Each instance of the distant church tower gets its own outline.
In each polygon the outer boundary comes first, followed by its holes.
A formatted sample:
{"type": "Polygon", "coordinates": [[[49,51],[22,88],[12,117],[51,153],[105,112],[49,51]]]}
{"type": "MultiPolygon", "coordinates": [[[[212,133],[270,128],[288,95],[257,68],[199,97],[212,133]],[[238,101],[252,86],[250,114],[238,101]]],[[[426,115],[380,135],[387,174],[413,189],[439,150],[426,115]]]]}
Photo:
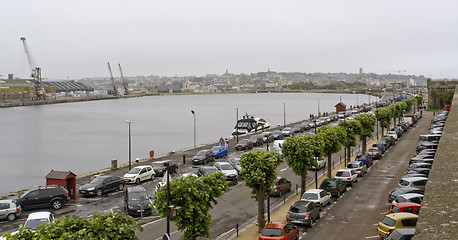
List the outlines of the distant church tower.
{"type": "Polygon", "coordinates": [[[361,66],[359,69],[359,75],[362,75],[363,74],[363,70],[361,66]]]}

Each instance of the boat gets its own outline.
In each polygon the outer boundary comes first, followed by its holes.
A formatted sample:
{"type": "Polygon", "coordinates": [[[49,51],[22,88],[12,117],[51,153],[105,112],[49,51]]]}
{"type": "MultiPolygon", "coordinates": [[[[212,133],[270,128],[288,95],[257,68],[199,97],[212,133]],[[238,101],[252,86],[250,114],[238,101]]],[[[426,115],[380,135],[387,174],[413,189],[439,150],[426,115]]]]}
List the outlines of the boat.
{"type": "Polygon", "coordinates": [[[261,118],[255,118],[252,116],[247,114],[242,117],[242,118],[238,120],[236,125],[233,130],[232,135],[236,136],[237,135],[242,135],[247,134],[254,131],[254,132],[261,131],[270,127],[270,125],[265,119],[261,118]]]}

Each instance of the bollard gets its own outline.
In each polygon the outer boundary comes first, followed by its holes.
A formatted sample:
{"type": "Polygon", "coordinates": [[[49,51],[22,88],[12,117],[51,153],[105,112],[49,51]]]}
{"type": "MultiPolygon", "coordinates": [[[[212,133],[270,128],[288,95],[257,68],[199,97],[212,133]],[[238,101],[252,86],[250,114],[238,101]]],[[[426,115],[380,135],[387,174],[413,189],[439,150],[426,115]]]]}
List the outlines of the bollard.
{"type": "Polygon", "coordinates": [[[239,234],[239,225],[237,222],[236,226],[236,230],[237,234],[236,234],[238,238],[239,234]]]}
{"type": "Polygon", "coordinates": [[[111,169],[113,170],[118,169],[117,164],[117,159],[112,159],[111,162],[111,169]]]}
{"type": "Polygon", "coordinates": [[[295,192],[297,195],[298,191],[298,184],[296,184],[296,188],[295,192]]]}
{"type": "Polygon", "coordinates": [[[286,194],[283,194],[284,200],[284,204],[286,201],[286,194]]]}
{"type": "Polygon", "coordinates": [[[186,157],[187,156],[183,155],[183,165],[186,165],[186,157]]]}

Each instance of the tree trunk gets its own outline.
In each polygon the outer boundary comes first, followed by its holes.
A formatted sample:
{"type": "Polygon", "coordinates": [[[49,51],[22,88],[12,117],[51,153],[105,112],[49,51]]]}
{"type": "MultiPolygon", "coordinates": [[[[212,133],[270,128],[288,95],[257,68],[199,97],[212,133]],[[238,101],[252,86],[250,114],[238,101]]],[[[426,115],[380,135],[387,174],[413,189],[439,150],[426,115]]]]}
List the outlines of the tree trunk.
{"type": "Polygon", "coordinates": [[[351,146],[347,146],[347,164],[350,160],[351,154],[350,150],[351,152],[351,146]]]}
{"type": "Polygon", "coordinates": [[[327,175],[328,178],[332,178],[331,174],[332,166],[332,162],[331,155],[327,156],[328,158],[327,166],[328,170],[327,175]]]}
{"type": "Polygon", "coordinates": [[[306,168],[305,167],[302,171],[301,178],[301,195],[299,196],[302,196],[306,189],[306,178],[308,169],[306,168]]]}
{"type": "Polygon", "coordinates": [[[264,205],[265,193],[266,195],[265,190],[263,186],[260,186],[256,191],[256,195],[258,203],[258,232],[260,233],[263,229],[265,226],[265,218],[264,213],[265,215],[264,209],[264,205]]]}
{"type": "Polygon", "coordinates": [[[366,153],[366,147],[367,149],[366,142],[366,137],[365,136],[361,138],[362,142],[362,153],[366,153]]]}

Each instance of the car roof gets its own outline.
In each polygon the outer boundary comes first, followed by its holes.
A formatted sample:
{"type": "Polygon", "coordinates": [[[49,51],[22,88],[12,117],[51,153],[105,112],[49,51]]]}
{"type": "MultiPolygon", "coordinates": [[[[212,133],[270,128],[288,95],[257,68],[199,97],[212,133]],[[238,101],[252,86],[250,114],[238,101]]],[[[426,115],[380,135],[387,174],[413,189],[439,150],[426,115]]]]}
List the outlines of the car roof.
{"type": "Polygon", "coordinates": [[[49,218],[49,216],[53,213],[49,212],[34,212],[29,214],[28,219],[36,219],[49,218]]]}
{"type": "Polygon", "coordinates": [[[143,165],[134,167],[135,168],[140,168],[151,167],[153,166],[147,165],[143,165]]]}
{"type": "Polygon", "coordinates": [[[310,189],[305,192],[306,193],[318,193],[323,191],[325,190],[319,189],[310,189]]]}
{"type": "Polygon", "coordinates": [[[145,191],[146,193],[146,189],[143,186],[139,185],[137,186],[128,187],[127,190],[129,192],[143,192],[145,191]]]}
{"type": "Polygon", "coordinates": [[[411,202],[403,202],[399,203],[392,203],[392,205],[397,207],[399,208],[414,207],[421,207],[421,205],[417,203],[411,202]]]}
{"type": "Polygon", "coordinates": [[[282,228],[287,224],[289,223],[287,222],[270,222],[266,224],[265,228],[282,228]]]}
{"type": "Polygon", "coordinates": [[[200,169],[217,169],[213,166],[201,166],[200,169]]]}
{"type": "Polygon", "coordinates": [[[351,171],[354,169],[346,168],[342,168],[344,169],[340,169],[337,171],[351,171]]]}
{"type": "Polygon", "coordinates": [[[385,216],[396,220],[400,219],[413,218],[418,218],[418,215],[412,213],[404,212],[398,212],[400,213],[396,213],[388,214],[385,216]]]}
{"type": "Polygon", "coordinates": [[[406,178],[400,178],[403,180],[412,181],[427,180],[429,179],[425,177],[408,177],[406,178]]]}
{"type": "Polygon", "coordinates": [[[218,162],[214,164],[225,165],[232,165],[228,162],[218,162]]]}
{"type": "Polygon", "coordinates": [[[349,162],[348,163],[348,164],[353,163],[359,164],[363,162],[359,161],[351,161],[349,162]]]}
{"type": "Polygon", "coordinates": [[[424,196],[423,194],[415,193],[407,193],[399,195],[400,196],[401,196],[407,199],[409,198],[418,197],[424,197],[424,196]]]}
{"type": "Polygon", "coordinates": [[[4,200],[0,200],[0,203],[11,203],[15,201],[12,199],[2,199],[4,200]]]}
{"type": "Polygon", "coordinates": [[[112,175],[96,175],[96,178],[103,178],[114,177],[112,175]]]}

